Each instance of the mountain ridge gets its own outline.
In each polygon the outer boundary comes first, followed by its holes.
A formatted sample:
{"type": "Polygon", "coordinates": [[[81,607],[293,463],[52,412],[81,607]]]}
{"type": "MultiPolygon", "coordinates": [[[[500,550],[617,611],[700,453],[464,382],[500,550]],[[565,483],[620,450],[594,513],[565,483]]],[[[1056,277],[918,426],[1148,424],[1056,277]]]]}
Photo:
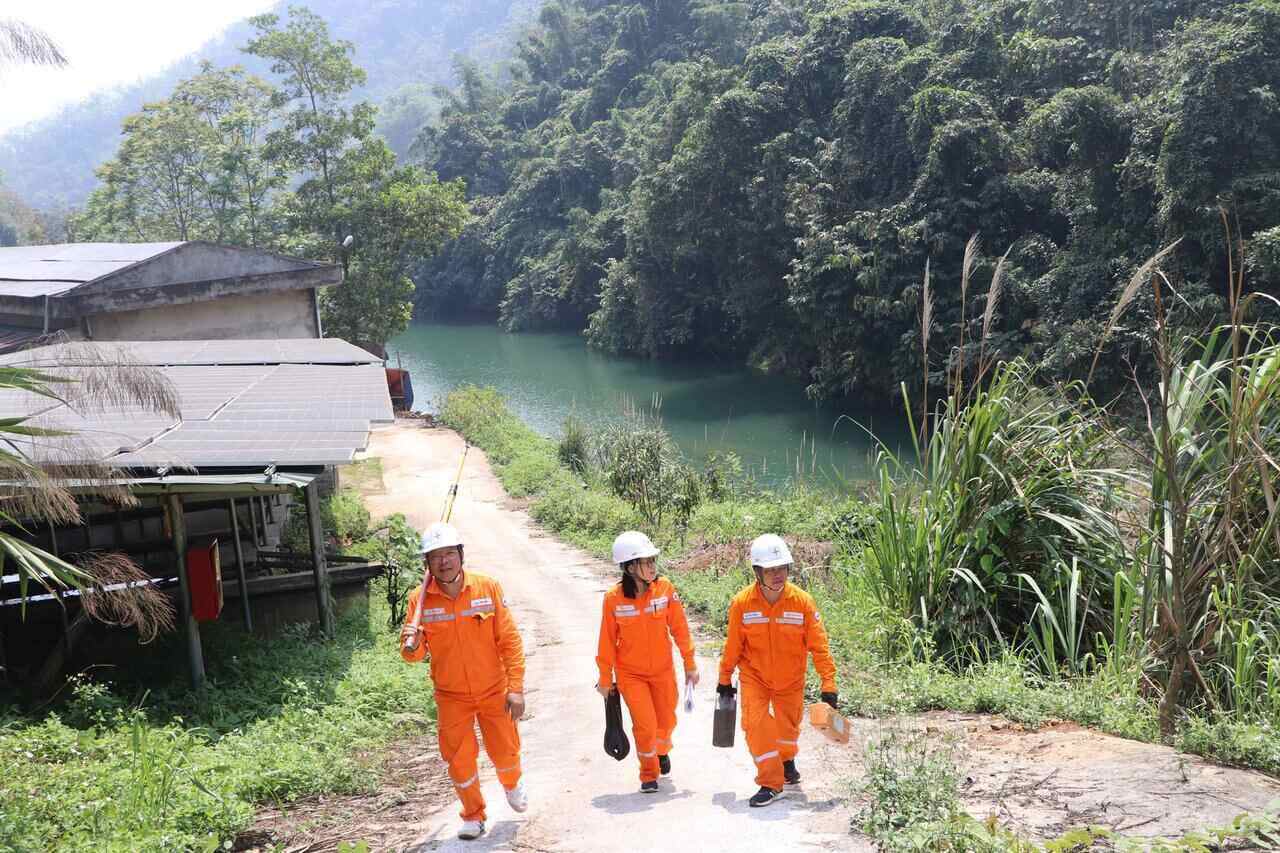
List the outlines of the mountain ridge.
{"type": "MultiPolygon", "coordinates": [[[[355,10],[338,0],[316,0],[306,5],[326,20],[334,36],[354,43],[356,63],[368,72],[368,83],[356,96],[380,105],[378,130],[402,156],[433,106],[432,87],[452,84],[454,56],[461,54],[485,63],[501,59],[521,26],[531,18],[541,0],[384,0],[372,7],[355,10]]],[[[148,102],[166,98],[178,81],[197,73],[201,59],[222,66],[237,64],[266,77],[266,65],[239,50],[253,32],[247,21],[240,20],[187,56],[140,81],[91,94],[49,116],[0,135],[0,184],[33,208],[61,211],[80,204],[96,184],[95,169],[115,154],[122,120],[148,102]]],[[[283,15],[289,2],[281,0],[270,11],[283,15]]]]}

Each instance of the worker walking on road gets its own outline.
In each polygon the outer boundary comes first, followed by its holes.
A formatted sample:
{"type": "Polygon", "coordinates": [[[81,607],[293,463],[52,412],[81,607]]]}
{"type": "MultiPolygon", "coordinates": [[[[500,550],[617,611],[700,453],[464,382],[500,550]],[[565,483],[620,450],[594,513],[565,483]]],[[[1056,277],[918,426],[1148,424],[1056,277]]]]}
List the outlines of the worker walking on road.
{"type": "Polygon", "coordinates": [[[657,575],[656,558],[659,551],[646,535],[636,530],[619,534],[613,545],[613,558],[622,570],[621,582],[606,593],[603,604],[597,661],[599,669],[598,691],[607,699],[616,688],[629,709],[640,767],[641,792],[657,793],[659,776],[671,773],[670,753],[679,693],[675,678],[671,643],[673,639],[681,654],[686,679],[696,685],[699,679],[686,614],[672,582],[657,575]]]}
{"type": "Polygon", "coordinates": [[[804,706],[804,688],[807,658],[811,654],[821,681],[821,700],[837,708],[836,668],[829,650],[827,634],[812,596],[787,580],[793,558],[783,538],[767,533],[755,539],[750,546],[750,558],[757,581],[739,592],[730,603],[727,640],[721,657],[717,693],[733,696],[732,676],[735,669],[740,671],[742,727],[757,770],[756,782],[761,788],[749,801],[751,807],[765,806],[784,796],[784,784],[799,784],[800,775],[794,764],[804,706]]]}
{"type": "Polygon", "coordinates": [[[499,583],[487,576],[463,570],[464,549],[457,530],[447,523],[434,523],[422,537],[421,550],[424,561],[424,584],[410,593],[401,642],[401,656],[411,664],[430,656],[430,670],[438,711],[438,737],[440,750],[462,805],[459,839],[476,839],[485,832],[485,804],[478,781],[476,723],[480,728],[486,749],[513,811],[525,812],[528,800],[521,781],[520,744],[517,722],[524,714],[523,682],[525,665],[521,639],[499,583]]]}

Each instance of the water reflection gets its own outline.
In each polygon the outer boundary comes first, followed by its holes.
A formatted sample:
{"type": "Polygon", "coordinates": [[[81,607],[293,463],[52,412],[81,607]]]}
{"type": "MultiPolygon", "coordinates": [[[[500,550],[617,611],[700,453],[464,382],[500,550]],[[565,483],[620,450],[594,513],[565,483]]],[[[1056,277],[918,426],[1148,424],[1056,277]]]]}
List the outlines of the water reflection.
{"type": "Polygon", "coordinates": [[[462,383],[495,386],[520,417],[541,433],[556,436],[569,413],[597,425],[620,417],[627,402],[646,409],[659,400],[662,421],[687,456],[699,461],[708,450],[737,452],[746,468],[763,481],[778,485],[802,470],[807,480],[829,487],[867,478],[874,447],[863,425],[896,451],[911,445],[902,413],[861,406],[854,399],[814,405],[796,382],[723,367],[615,358],[587,348],[580,336],[565,334],[507,334],[490,325],[416,324],[388,346],[394,364],[397,355],[412,372],[417,408],[431,411],[447,390],[462,383]]]}

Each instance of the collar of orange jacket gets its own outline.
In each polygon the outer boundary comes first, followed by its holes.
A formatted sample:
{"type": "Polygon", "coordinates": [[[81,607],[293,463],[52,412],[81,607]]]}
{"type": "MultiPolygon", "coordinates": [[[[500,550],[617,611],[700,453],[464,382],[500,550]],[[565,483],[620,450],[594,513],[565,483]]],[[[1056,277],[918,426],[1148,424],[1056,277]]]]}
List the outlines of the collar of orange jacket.
{"type": "Polygon", "coordinates": [[[750,597],[760,601],[764,607],[775,607],[779,603],[793,596],[801,590],[789,580],[787,580],[776,602],[771,604],[765,596],[758,581],[750,585],[750,597]]]}
{"type": "MultiPolygon", "coordinates": [[[[425,591],[425,595],[438,594],[448,598],[448,594],[444,591],[437,580],[434,576],[429,576],[430,578],[425,591]]],[[[463,583],[459,590],[458,595],[453,598],[461,597],[464,592],[472,587],[472,575],[463,568],[462,570],[463,578],[463,583]]]]}

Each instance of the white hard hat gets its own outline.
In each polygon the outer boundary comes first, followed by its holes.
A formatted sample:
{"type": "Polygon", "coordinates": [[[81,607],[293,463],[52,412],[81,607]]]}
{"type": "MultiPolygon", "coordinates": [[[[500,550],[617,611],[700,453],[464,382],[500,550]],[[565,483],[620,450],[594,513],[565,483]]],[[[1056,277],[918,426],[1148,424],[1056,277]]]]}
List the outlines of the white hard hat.
{"type": "Polygon", "coordinates": [[[431,551],[448,547],[461,545],[462,541],[456,528],[447,523],[437,522],[430,525],[422,535],[420,553],[424,555],[431,551]]]}
{"type": "Polygon", "coordinates": [[[613,561],[620,565],[634,559],[655,557],[660,553],[646,534],[638,531],[625,531],[617,536],[612,547],[613,561]]]}
{"type": "Polygon", "coordinates": [[[793,562],[791,553],[785,541],[779,536],[775,534],[764,534],[752,541],[750,548],[750,560],[753,567],[766,568],[772,568],[789,564],[793,562]]]}

